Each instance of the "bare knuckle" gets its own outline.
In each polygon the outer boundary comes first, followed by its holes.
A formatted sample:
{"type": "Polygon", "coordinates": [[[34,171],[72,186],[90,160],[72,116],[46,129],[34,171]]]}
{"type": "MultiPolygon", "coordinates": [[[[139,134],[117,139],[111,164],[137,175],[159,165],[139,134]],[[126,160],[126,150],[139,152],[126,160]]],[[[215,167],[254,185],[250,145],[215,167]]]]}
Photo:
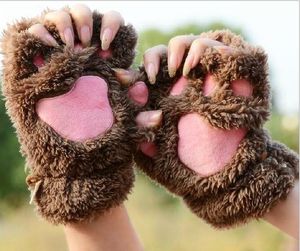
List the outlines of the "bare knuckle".
{"type": "Polygon", "coordinates": [[[117,11],[111,10],[107,12],[104,14],[108,16],[122,17],[120,13],[117,11]]]}
{"type": "Polygon", "coordinates": [[[143,59],[144,57],[144,59],[149,57],[153,55],[153,54],[157,54],[156,53],[159,48],[158,46],[153,46],[155,47],[149,48],[144,52],[143,59]]]}
{"type": "Polygon", "coordinates": [[[199,48],[197,49],[202,48],[208,47],[207,46],[207,41],[206,43],[205,39],[199,38],[195,40],[194,40],[192,44],[192,47],[199,48]]]}
{"type": "Polygon", "coordinates": [[[108,12],[104,14],[103,19],[105,23],[109,23],[115,25],[123,25],[125,22],[123,18],[119,12],[113,11],[109,11],[111,12],[108,12]]]}
{"type": "Polygon", "coordinates": [[[70,15],[66,12],[62,10],[57,10],[59,11],[50,12],[45,15],[45,20],[54,22],[60,20],[61,22],[61,20],[65,22],[71,21],[70,20],[70,15]]]}
{"type": "Polygon", "coordinates": [[[155,53],[156,51],[161,49],[162,47],[161,46],[163,45],[159,45],[149,48],[145,51],[143,56],[145,57],[155,53]]]}
{"type": "Polygon", "coordinates": [[[186,39],[187,41],[188,37],[187,35],[178,35],[180,36],[176,36],[170,39],[169,44],[169,46],[181,46],[182,44],[186,44],[186,39]]]}
{"type": "Polygon", "coordinates": [[[167,50],[167,46],[163,44],[161,44],[154,47],[155,48],[156,48],[161,51],[167,50]]]}
{"type": "Polygon", "coordinates": [[[92,17],[92,13],[90,9],[87,6],[83,5],[79,5],[81,6],[76,7],[78,6],[73,6],[70,10],[70,15],[71,13],[72,17],[83,18],[88,18],[92,17]]]}
{"type": "Polygon", "coordinates": [[[41,33],[39,32],[43,31],[44,27],[42,24],[38,23],[39,24],[35,24],[28,28],[28,31],[31,33],[41,33]]]}
{"type": "Polygon", "coordinates": [[[172,45],[178,43],[180,41],[180,37],[178,36],[174,37],[169,40],[169,45],[172,45]]]}

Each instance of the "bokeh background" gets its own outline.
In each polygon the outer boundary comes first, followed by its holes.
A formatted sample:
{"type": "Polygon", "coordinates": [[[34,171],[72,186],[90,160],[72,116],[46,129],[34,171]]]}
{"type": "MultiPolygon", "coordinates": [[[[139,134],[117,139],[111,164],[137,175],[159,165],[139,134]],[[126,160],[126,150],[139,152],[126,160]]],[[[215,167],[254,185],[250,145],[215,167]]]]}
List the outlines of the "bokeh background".
{"type": "MultiPolygon", "coordinates": [[[[91,8],[104,12],[112,9],[121,12],[127,22],[132,23],[139,33],[139,39],[135,66],[140,65],[144,50],[158,44],[166,44],[172,36],[192,33],[196,34],[213,29],[228,28],[244,36],[248,41],[263,47],[269,55],[270,77],[273,93],[273,107],[271,120],[266,124],[274,139],[282,141],[298,153],[298,149],[299,55],[299,3],[294,1],[243,2],[215,1],[208,2],[142,1],[135,2],[124,1],[120,2],[114,1],[109,2],[99,1],[95,2],[84,2],[91,8]]],[[[296,246],[293,240],[263,221],[253,222],[245,226],[234,229],[221,231],[213,229],[190,213],[179,199],[174,197],[158,186],[154,184],[141,173],[137,173],[137,181],[135,187],[126,204],[132,220],[147,250],[158,251],[220,250],[225,251],[280,251],[295,250],[296,246]]],[[[63,234],[62,228],[52,226],[37,217],[33,211],[33,207],[28,205],[29,193],[25,185],[24,161],[18,151],[19,147],[10,122],[5,112],[4,103],[1,97],[0,104],[0,251],[54,251],[62,251],[67,249],[63,234]]],[[[0,31],[5,28],[6,24],[24,17],[36,16],[47,7],[57,9],[75,2],[55,2],[41,1],[37,2],[21,1],[0,2],[0,31]]]]}

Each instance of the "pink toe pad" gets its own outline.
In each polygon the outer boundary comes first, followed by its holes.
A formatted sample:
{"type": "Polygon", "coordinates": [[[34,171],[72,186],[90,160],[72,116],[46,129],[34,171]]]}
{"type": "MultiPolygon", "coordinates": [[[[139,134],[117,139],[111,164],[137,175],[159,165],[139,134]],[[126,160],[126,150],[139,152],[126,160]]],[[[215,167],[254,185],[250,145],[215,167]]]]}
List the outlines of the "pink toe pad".
{"type": "Polygon", "coordinates": [[[113,126],[114,118],[113,113],[108,98],[108,87],[105,80],[96,76],[81,76],[74,84],[73,88],[68,93],[51,98],[45,98],[38,101],[36,108],[37,113],[41,120],[42,120],[49,125],[58,133],[63,137],[75,141],[84,141],[102,135],[113,126]]]}
{"type": "Polygon", "coordinates": [[[152,142],[143,142],[140,144],[140,148],[143,153],[149,157],[154,157],[157,153],[157,149],[154,143],[152,142]]]}
{"type": "Polygon", "coordinates": [[[103,59],[107,59],[111,57],[112,55],[112,51],[109,49],[104,51],[100,49],[98,51],[98,56],[102,58],[103,59]]]}
{"type": "Polygon", "coordinates": [[[180,95],[184,90],[188,84],[188,79],[182,76],[179,80],[175,83],[170,92],[170,95],[177,96],[175,95],[180,95]]]}
{"type": "Polygon", "coordinates": [[[148,99],[148,94],[149,96],[148,89],[145,83],[141,81],[140,81],[136,83],[131,87],[130,88],[128,92],[130,98],[138,104],[138,105],[143,106],[147,103],[148,99]]]}
{"type": "Polygon", "coordinates": [[[240,142],[244,137],[246,133],[246,129],[242,129],[226,130],[213,127],[199,115],[195,113],[192,113],[181,117],[178,126],[179,139],[178,146],[178,154],[181,161],[183,163],[189,168],[193,170],[202,176],[206,176],[211,175],[223,169],[226,164],[230,162],[236,151],[240,142]]]}
{"type": "Polygon", "coordinates": [[[231,83],[231,87],[233,92],[236,96],[240,96],[249,97],[253,94],[253,86],[247,80],[243,79],[238,79],[240,80],[236,80],[231,83]]]}
{"type": "Polygon", "coordinates": [[[207,74],[204,81],[203,90],[203,94],[206,96],[210,96],[215,90],[216,86],[216,82],[211,74],[207,74]]]}
{"type": "MultiPolygon", "coordinates": [[[[230,86],[235,96],[240,96],[249,97],[252,95],[253,91],[253,87],[250,82],[244,79],[240,79],[232,81],[231,86],[230,86]]],[[[211,74],[207,74],[204,81],[203,92],[203,93],[205,96],[209,96],[213,94],[216,89],[217,85],[217,83],[216,81],[211,74]]]]}

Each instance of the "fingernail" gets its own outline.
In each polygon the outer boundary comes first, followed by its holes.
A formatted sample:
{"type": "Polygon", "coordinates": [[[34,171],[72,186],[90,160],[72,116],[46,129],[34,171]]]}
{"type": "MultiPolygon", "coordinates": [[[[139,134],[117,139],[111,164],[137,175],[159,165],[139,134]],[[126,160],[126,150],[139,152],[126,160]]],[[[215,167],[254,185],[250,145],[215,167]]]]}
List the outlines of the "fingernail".
{"type": "Polygon", "coordinates": [[[81,26],[80,33],[80,39],[83,45],[88,46],[90,41],[91,35],[90,28],[86,25],[82,27],[81,26]]]}
{"type": "Polygon", "coordinates": [[[188,55],[185,61],[185,63],[183,69],[183,76],[187,76],[189,73],[191,69],[191,65],[194,60],[194,58],[195,57],[188,55]]]}
{"type": "Polygon", "coordinates": [[[112,32],[110,28],[106,28],[103,32],[101,40],[101,44],[102,50],[106,50],[108,49],[111,42],[112,36],[112,32]]]}
{"type": "Polygon", "coordinates": [[[156,75],[154,67],[154,64],[153,63],[149,63],[147,66],[146,72],[147,71],[148,78],[151,84],[155,84],[156,80],[156,76],[154,75],[156,75]]]}
{"type": "Polygon", "coordinates": [[[171,54],[168,61],[168,69],[169,75],[170,77],[174,77],[176,73],[176,69],[177,61],[176,56],[173,54],[171,54]]]}
{"type": "Polygon", "coordinates": [[[56,40],[49,34],[46,34],[45,36],[45,40],[47,41],[45,41],[48,45],[53,46],[58,46],[58,44],[56,40]]]}
{"type": "Polygon", "coordinates": [[[66,28],[64,32],[64,37],[66,45],[68,45],[72,47],[74,46],[74,38],[71,28],[66,28]]]}
{"type": "Polygon", "coordinates": [[[190,70],[190,67],[189,66],[185,64],[183,70],[183,76],[185,76],[185,77],[189,74],[190,70]]]}

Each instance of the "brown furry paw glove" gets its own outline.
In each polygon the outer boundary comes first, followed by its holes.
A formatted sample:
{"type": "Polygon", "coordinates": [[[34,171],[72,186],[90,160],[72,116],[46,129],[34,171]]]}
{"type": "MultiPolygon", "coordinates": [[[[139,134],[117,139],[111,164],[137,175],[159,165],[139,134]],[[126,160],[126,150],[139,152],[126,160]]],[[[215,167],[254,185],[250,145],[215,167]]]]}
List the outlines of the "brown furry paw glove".
{"type": "MultiPolygon", "coordinates": [[[[3,93],[5,97],[7,110],[16,129],[21,146],[21,151],[26,157],[27,164],[30,168],[30,174],[27,178],[27,182],[32,192],[32,198],[36,205],[39,213],[51,223],[64,223],[88,220],[112,207],[119,205],[125,200],[133,184],[134,176],[132,165],[132,142],[129,136],[128,128],[134,125],[131,113],[137,108],[136,103],[141,105],[147,101],[147,96],[141,98],[138,94],[146,90],[146,86],[142,83],[129,88],[121,86],[115,76],[114,67],[127,69],[132,63],[135,55],[136,34],[132,26],[121,26],[108,51],[101,51],[99,38],[102,15],[94,13],[93,17],[94,21],[93,34],[91,46],[86,48],[76,45],[74,49],[65,46],[53,25],[49,24],[48,30],[57,40],[59,44],[56,48],[47,46],[26,30],[39,20],[24,20],[10,27],[5,31],[2,43],[2,48],[4,55],[3,82],[3,93]]],[[[75,43],[79,41],[76,34],[75,43]]]]}
{"type": "Polygon", "coordinates": [[[141,128],[140,133],[147,136],[147,140],[141,144],[135,155],[136,163],[145,173],[172,192],[182,197],[193,212],[206,221],[217,227],[227,227],[245,222],[252,218],[259,218],[267,212],[279,201],[285,199],[298,177],[298,156],[285,146],[272,140],[262,127],[268,116],[270,99],[269,87],[267,74],[267,57],[262,49],[251,46],[240,37],[228,31],[216,31],[201,34],[201,36],[216,40],[233,48],[233,53],[224,55],[209,47],[201,58],[200,63],[186,78],[182,76],[182,66],[175,77],[169,77],[166,57],[162,58],[155,86],[148,83],[150,95],[147,109],[162,110],[163,120],[160,127],[150,130],[141,128]]]}

